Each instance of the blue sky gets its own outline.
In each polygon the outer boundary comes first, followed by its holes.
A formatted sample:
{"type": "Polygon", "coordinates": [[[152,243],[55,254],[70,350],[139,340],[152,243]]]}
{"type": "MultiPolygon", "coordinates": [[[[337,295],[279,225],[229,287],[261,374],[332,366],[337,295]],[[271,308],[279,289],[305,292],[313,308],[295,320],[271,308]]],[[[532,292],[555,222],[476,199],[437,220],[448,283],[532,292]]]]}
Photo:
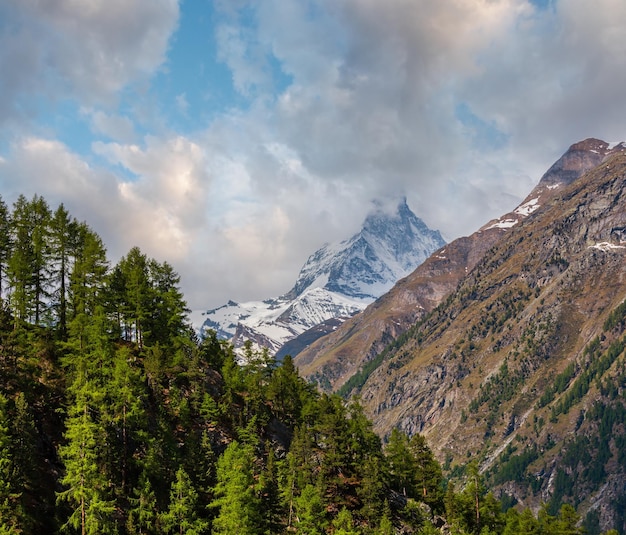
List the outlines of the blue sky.
{"type": "Polygon", "coordinates": [[[0,4],[0,193],[9,205],[20,194],[42,194],[54,208],[62,201],[74,216],[88,221],[104,240],[114,261],[136,244],[152,257],[171,262],[181,275],[184,293],[193,309],[217,307],[228,299],[245,300],[274,297],[290,289],[305,259],[325,242],[348,238],[358,227],[375,199],[392,201],[406,196],[412,209],[432,228],[439,229],[448,240],[468,234],[519,204],[547,169],[573,142],[592,136],[615,142],[626,138],[626,3],[622,0],[306,0],[59,0],[52,2],[9,0],[0,4]]]}

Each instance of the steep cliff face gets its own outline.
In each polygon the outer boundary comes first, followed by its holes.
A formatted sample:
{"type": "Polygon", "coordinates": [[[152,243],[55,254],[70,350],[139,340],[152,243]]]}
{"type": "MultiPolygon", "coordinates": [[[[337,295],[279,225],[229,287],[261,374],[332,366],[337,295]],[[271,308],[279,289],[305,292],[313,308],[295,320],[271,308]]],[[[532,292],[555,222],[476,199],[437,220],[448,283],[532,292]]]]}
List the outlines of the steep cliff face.
{"type": "Polygon", "coordinates": [[[570,183],[587,171],[599,165],[607,155],[620,150],[622,146],[591,138],[572,145],[566,152],[544,175],[530,194],[516,210],[486,224],[478,231],[467,237],[459,238],[435,252],[411,274],[401,280],[388,292],[363,311],[329,334],[313,343],[298,354],[296,361],[301,373],[328,390],[338,390],[365,364],[382,351],[389,342],[395,339],[418,320],[431,311],[448,295],[482,258],[486,252],[504,236],[508,230],[515,226],[556,195],[560,188],[570,183]]]}

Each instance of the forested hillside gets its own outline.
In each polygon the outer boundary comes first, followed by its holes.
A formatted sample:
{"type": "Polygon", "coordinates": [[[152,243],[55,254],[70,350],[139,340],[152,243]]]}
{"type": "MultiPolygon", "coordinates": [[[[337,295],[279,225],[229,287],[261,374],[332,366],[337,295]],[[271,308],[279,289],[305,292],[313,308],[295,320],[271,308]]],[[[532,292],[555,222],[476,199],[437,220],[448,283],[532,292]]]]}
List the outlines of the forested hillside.
{"type": "Polygon", "coordinates": [[[101,238],[85,223],[76,221],[61,205],[53,212],[43,197],[20,197],[10,208],[0,200],[0,533],[163,534],[390,534],[395,533],[512,534],[527,533],[582,534],[577,515],[569,504],[551,512],[507,509],[490,494],[476,463],[469,463],[453,482],[447,481],[422,435],[409,437],[394,428],[383,446],[357,400],[347,403],[337,396],[320,393],[300,378],[289,356],[278,365],[266,352],[254,352],[249,345],[246,366],[236,365],[232,348],[211,336],[199,341],[186,321],[186,306],[175,270],[134,248],[114,266],[109,263],[101,238]]]}

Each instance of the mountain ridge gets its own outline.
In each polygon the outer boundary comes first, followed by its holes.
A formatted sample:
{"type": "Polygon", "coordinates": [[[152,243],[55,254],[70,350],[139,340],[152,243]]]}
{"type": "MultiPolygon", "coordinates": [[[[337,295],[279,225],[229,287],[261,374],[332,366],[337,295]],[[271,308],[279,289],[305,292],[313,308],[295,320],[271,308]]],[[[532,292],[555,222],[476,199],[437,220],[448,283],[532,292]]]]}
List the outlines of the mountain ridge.
{"type": "Polygon", "coordinates": [[[295,357],[295,361],[303,375],[323,385],[331,384],[329,390],[337,390],[368,361],[375,357],[387,344],[436,307],[446,295],[453,291],[456,286],[484,255],[506,232],[555,196],[559,187],[570,183],[587,171],[599,165],[605,157],[624,147],[623,143],[608,143],[594,138],[590,138],[571,145],[565,153],[550,167],[530,193],[515,210],[488,222],[471,235],[455,239],[436,251],[413,272],[399,282],[387,293],[336,330],[312,344],[295,357]],[[368,333],[352,337],[347,333],[361,333],[368,333]],[[359,354],[361,358],[356,359],[350,356],[359,354]]]}

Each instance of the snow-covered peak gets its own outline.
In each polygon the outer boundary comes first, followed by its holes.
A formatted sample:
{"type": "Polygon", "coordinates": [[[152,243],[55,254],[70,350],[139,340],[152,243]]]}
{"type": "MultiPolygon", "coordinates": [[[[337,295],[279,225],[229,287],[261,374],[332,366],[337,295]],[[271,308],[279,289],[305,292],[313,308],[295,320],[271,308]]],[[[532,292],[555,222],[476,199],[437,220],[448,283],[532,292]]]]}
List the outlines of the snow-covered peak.
{"type": "Polygon", "coordinates": [[[375,209],[365,220],[361,230],[349,239],[335,244],[327,244],[311,255],[303,267],[293,288],[287,295],[293,298],[312,286],[319,286],[338,293],[359,298],[377,298],[390,289],[396,281],[410,273],[436,250],[445,244],[439,232],[429,229],[409,208],[404,198],[397,206],[395,212],[389,213],[377,204],[375,209]]]}
{"type": "Polygon", "coordinates": [[[398,280],[411,272],[435,251],[445,244],[439,232],[430,230],[409,208],[405,199],[391,213],[380,204],[367,216],[360,231],[347,240],[325,245],[308,258],[302,269],[292,290],[280,297],[263,301],[239,303],[230,302],[224,306],[206,312],[201,330],[214,329],[220,338],[232,340],[237,348],[247,340],[276,351],[285,343],[315,326],[332,319],[345,319],[364,309],[370,303],[390,289],[398,280]]]}

